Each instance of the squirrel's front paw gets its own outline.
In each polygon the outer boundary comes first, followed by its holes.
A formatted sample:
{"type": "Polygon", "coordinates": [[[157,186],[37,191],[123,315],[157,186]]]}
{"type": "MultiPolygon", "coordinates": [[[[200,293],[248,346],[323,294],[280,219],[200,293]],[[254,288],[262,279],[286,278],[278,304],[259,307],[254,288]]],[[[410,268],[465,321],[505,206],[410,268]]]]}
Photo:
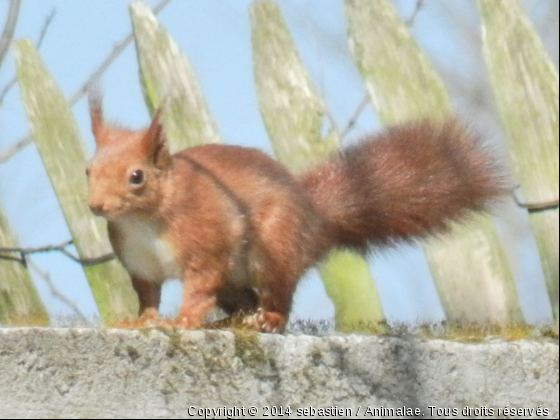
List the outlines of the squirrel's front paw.
{"type": "Polygon", "coordinates": [[[147,327],[154,326],[159,320],[159,314],[157,309],[153,308],[149,308],[145,310],[144,311],[138,321],[147,327]]]}
{"type": "Polygon", "coordinates": [[[259,308],[256,313],[245,317],[243,323],[248,326],[260,332],[267,333],[281,333],[284,331],[286,323],[286,318],[279,313],[266,311],[261,308],[259,308]]]}

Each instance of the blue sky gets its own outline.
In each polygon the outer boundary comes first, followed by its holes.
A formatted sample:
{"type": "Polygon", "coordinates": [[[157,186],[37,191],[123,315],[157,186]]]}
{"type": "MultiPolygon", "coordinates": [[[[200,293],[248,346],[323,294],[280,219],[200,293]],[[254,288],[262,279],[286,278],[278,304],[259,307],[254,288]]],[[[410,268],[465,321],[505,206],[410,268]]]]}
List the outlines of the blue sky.
{"type": "MultiPolygon", "coordinates": [[[[271,152],[258,109],[253,83],[248,8],[250,1],[174,0],[159,15],[159,19],[189,58],[195,70],[211,111],[226,142],[255,147],[271,152]]],[[[46,65],[67,97],[76,91],[117,42],[131,30],[126,0],[85,1],[44,0],[40,2],[23,1],[15,37],[36,39],[47,15],[56,8],[56,14],[41,50],[46,65]]],[[[344,127],[363,97],[365,88],[348,52],[342,2],[338,0],[281,0],[280,6],[305,64],[340,128],[344,127]]],[[[0,201],[22,246],[36,246],[63,242],[70,237],[34,146],[29,146],[5,164],[0,164],[0,201]]],[[[418,247],[405,247],[380,253],[370,260],[385,312],[391,321],[442,320],[443,313],[422,254],[418,247]]],[[[510,211],[500,223],[503,238],[516,244],[510,252],[512,259],[519,262],[515,268],[522,305],[528,320],[535,322],[549,319],[550,311],[533,242],[528,234],[526,220],[510,211]]],[[[148,114],[141,93],[134,47],[132,43],[102,77],[105,114],[111,119],[132,127],[140,127],[148,122],[148,114]]],[[[441,63],[453,63],[465,74],[480,72],[459,37],[459,28],[445,15],[440,2],[430,0],[417,17],[412,30],[422,48],[441,63]]],[[[54,283],[88,315],[96,315],[95,305],[80,267],[61,255],[46,254],[34,257],[34,261],[51,276],[54,283]]],[[[316,275],[312,273],[299,285],[293,316],[299,318],[332,318],[333,307],[316,275]]],[[[9,94],[0,110],[0,152],[29,130],[17,87],[9,94]]],[[[83,98],[73,108],[90,157],[94,150],[86,102],[83,98]]],[[[44,281],[34,276],[39,291],[51,315],[69,314],[69,309],[49,293],[44,281]]],[[[374,113],[369,106],[362,115],[351,137],[357,137],[380,126],[374,113]]],[[[178,307],[179,283],[171,282],[164,289],[163,311],[169,312],[178,307]]],[[[14,75],[13,56],[10,52],[0,72],[0,88],[14,75]]],[[[410,15],[415,2],[406,0],[396,2],[404,18],[410,15]]],[[[472,3],[461,1],[458,7],[468,16],[475,16],[472,3]]],[[[4,20],[7,1],[0,6],[0,22],[4,20]]],[[[456,106],[461,109],[461,100],[456,99],[456,106]]]]}

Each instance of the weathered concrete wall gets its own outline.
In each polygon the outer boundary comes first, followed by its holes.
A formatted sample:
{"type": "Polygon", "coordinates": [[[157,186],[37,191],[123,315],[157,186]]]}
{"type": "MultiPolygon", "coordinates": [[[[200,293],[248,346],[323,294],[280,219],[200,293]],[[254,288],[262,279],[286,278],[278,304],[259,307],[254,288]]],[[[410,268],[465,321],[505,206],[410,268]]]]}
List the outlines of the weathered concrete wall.
{"type": "MultiPolygon", "coordinates": [[[[108,330],[30,329],[0,329],[0,418],[28,417],[37,418],[191,417],[199,412],[192,408],[245,407],[245,417],[251,417],[249,407],[256,407],[262,417],[266,407],[291,407],[294,417],[298,417],[296,409],[306,407],[335,407],[353,410],[352,418],[367,418],[368,408],[401,407],[419,408],[426,418],[436,417],[430,406],[440,409],[458,409],[457,417],[461,417],[463,407],[495,409],[494,416],[504,417],[505,412],[498,413],[498,408],[513,407],[548,410],[549,417],[558,417],[559,395],[559,349],[557,343],[521,341],[508,343],[499,341],[476,344],[464,344],[444,341],[351,335],[323,337],[297,336],[270,336],[222,331],[170,333],[108,330]]],[[[536,410],[529,417],[538,417],[541,411],[536,410]]],[[[320,417],[321,411],[310,417],[320,417]]]]}

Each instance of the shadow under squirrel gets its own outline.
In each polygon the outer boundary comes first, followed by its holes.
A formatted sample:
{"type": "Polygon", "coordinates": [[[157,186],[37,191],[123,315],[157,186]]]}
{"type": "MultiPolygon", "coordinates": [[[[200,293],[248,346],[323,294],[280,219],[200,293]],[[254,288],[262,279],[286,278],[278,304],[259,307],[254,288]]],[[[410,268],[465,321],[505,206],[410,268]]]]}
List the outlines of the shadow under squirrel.
{"type": "Polygon", "coordinates": [[[140,316],[135,325],[159,325],[163,323],[188,328],[201,328],[209,311],[217,305],[231,315],[241,314],[244,323],[260,332],[282,332],[287,322],[296,285],[305,272],[327,256],[331,249],[339,247],[366,253],[371,249],[445,232],[452,221],[462,221],[472,212],[486,211],[491,202],[508,191],[503,174],[491,153],[453,117],[439,123],[428,119],[391,127],[340,151],[302,175],[294,176],[283,166],[259,150],[243,147],[213,144],[192,147],[172,155],[168,150],[164,131],[160,123],[161,107],[155,114],[148,129],[134,131],[104,124],[100,96],[93,93],[90,97],[90,113],[97,150],[87,169],[89,190],[88,203],[93,213],[107,219],[110,242],[118,258],[130,275],[140,303],[140,316]],[[183,279],[183,295],[178,317],[174,320],[160,322],[158,315],[162,283],[169,278],[183,279]]]}

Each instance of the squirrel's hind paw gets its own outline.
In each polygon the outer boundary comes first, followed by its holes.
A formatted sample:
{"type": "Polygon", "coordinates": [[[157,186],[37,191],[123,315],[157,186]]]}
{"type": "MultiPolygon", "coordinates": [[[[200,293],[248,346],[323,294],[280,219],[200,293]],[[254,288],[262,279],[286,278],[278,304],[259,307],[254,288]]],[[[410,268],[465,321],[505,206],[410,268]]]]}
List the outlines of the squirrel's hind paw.
{"type": "Polygon", "coordinates": [[[286,323],[286,317],[285,317],[279,313],[266,311],[259,307],[259,310],[254,314],[245,317],[243,321],[244,325],[246,325],[260,332],[267,333],[281,333],[284,331],[286,323]]]}

